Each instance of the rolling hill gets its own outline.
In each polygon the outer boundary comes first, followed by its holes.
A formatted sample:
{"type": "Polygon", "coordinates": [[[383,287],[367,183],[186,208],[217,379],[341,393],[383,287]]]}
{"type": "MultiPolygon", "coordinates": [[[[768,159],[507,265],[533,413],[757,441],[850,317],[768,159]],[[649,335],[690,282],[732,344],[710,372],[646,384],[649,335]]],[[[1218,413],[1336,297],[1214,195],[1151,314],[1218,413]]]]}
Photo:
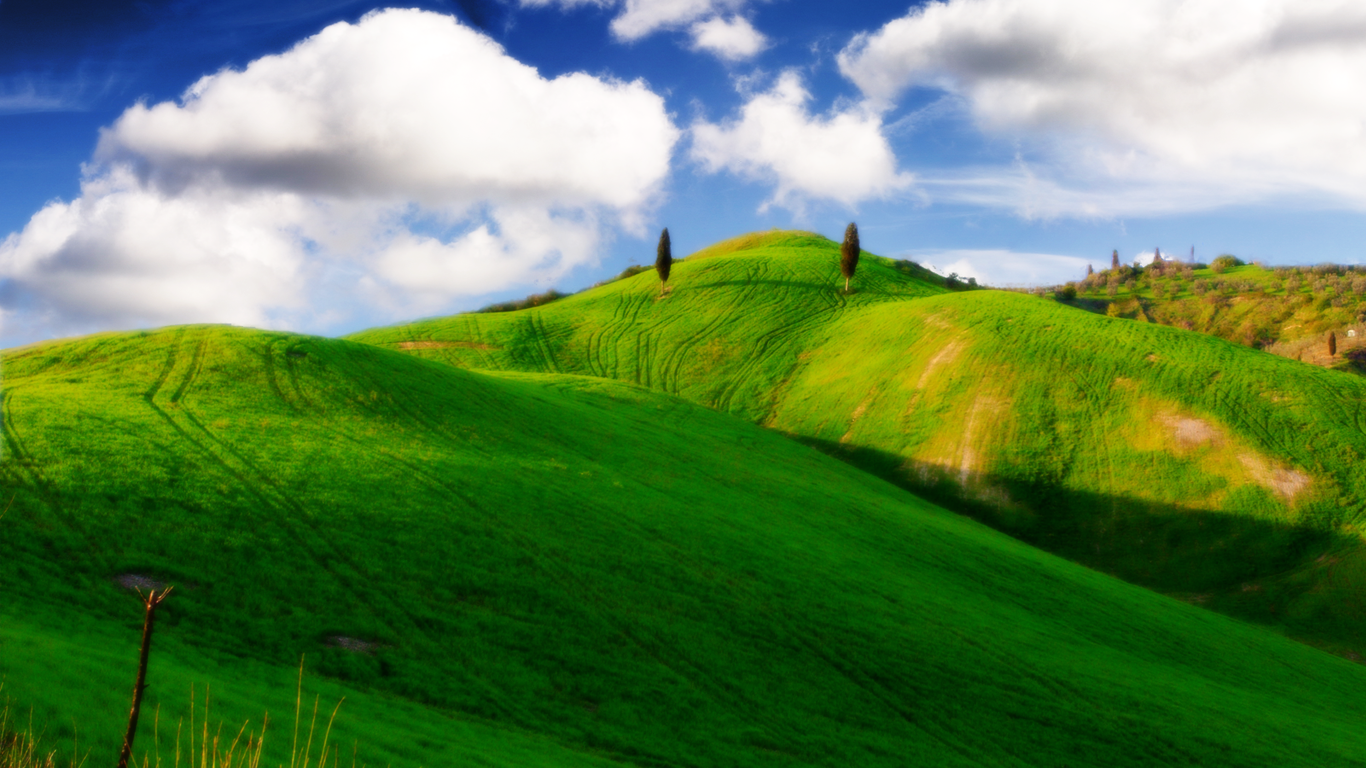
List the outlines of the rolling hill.
{"type": "MultiPolygon", "coordinates": [[[[783,436],[666,393],[608,379],[549,373],[478,373],[361,343],[219,327],[186,327],[41,344],[5,353],[3,492],[9,505],[0,523],[0,666],[8,693],[57,735],[75,721],[96,762],[112,756],[135,660],[137,603],[119,583],[134,578],[175,583],[157,639],[147,708],[158,706],[162,745],[187,706],[187,682],[212,685],[218,712],[232,724],[267,707],[280,723],[292,705],[294,667],[305,652],[323,697],[348,697],[333,737],[371,764],[724,766],[771,765],[1363,765],[1366,669],[1255,627],[1169,599],[1035,549],[783,436]]],[[[758,388],[701,380],[695,354],[667,357],[662,335],[621,333],[595,343],[594,364],[638,371],[655,386],[689,386],[789,428],[802,424],[780,407],[851,387],[867,382],[797,381],[765,411],[758,388]]],[[[955,300],[870,263],[864,294],[792,311],[787,328],[835,335],[820,313],[891,312],[911,298],[930,309],[955,300]]],[[[754,297],[808,291],[771,263],[737,266],[733,256],[715,256],[713,280],[754,297]]],[[[513,313],[503,322],[537,344],[517,353],[563,361],[573,333],[554,334],[554,317],[513,313]]],[[[623,282],[603,290],[624,320],[657,306],[644,283],[623,282]]],[[[854,366],[807,358],[777,330],[755,331],[746,349],[775,347],[826,371],[854,366]]],[[[482,338],[412,349],[509,356],[513,339],[482,338]]],[[[711,372],[747,365],[756,377],[782,373],[772,355],[735,360],[721,343],[711,372]]],[[[706,259],[683,268],[669,307],[684,307],[706,259]]],[[[850,330],[827,353],[838,356],[871,344],[850,330]]],[[[825,429],[849,431],[852,414],[833,413],[825,429]]],[[[724,312],[692,319],[729,329],[724,312]]],[[[155,722],[145,716],[141,744],[153,743],[155,722]]],[[[869,401],[858,434],[882,406],[869,401]]],[[[975,360],[967,339],[958,366],[975,360]]],[[[268,743],[268,762],[288,739],[268,743]]],[[[967,323],[939,309],[944,323],[967,323]]]]}
{"type": "Polygon", "coordinates": [[[785,434],[1068,559],[1215,610],[1258,621],[1353,659],[1366,653],[1366,553],[1361,537],[1366,498],[1366,436],[1361,412],[1366,385],[1359,377],[1304,365],[1205,335],[1102,316],[1023,294],[989,291],[950,293],[881,258],[865,255],[851,296],[838,289],[837,244],[816,234],[775,232],[738,238],[677,263],[665,298],[651,273],[622,280],[537,308],[502,314],[467,314],[365,331],[349,338],[467,369],[565,372],[626,381],[665,391],[785,434]]]}

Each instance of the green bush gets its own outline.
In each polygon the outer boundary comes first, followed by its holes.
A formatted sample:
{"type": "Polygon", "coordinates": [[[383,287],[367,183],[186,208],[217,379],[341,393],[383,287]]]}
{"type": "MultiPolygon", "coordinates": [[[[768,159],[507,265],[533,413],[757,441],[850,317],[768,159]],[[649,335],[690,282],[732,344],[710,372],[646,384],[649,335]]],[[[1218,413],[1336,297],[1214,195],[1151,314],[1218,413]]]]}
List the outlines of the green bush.
{"type": "Polygon", "coordinates": [[[1227,270],[1235,267],[1244,265],[1243,261],[1230,254],[1223,254],[1214,259],[1210,266],[1213,271],[1217,273],[1221,273],[1227,270]]]}

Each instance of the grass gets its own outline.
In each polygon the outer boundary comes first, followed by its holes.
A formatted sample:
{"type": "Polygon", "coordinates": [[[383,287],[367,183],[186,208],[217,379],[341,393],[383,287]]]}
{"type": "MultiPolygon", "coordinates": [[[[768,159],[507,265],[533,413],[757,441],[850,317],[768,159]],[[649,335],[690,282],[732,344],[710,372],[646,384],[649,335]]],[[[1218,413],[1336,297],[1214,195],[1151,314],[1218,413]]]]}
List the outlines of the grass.
{"type": "MultiPolygon", "coordinates": [[[[729,241],[677,264],[667,299],[647,277],[623,280],[538,309],[498,316],[462,315],[358,333],[353,339],[468,369],[567,372],[639,383],[780,431],[914,492],[938,500],[1051,552],[1202,606],[1256,621],[1351,658],[1366,656],[1366,549],[1361,545],[1366,504],[1365,382],[1351,375],[1313,368],[1200,334],[1102,316],[1026,295],[1001,292],[949,293],[874,256],[864,256],[851,296],[841,292],[836,243],[808,233],[765,233],[729,241]]],[[[1220,277],[1245,279],[1257,267],[1241,267],[1220,277]]]]}
{"type": "MultiPolygon", "coordinates": [[[[230,724],[294,704],[294,663],[306,652],[324,702],[347,698],[331,737],[368,764],[728,766],[811,765],[1353,765],[1366,763],[1360,731],[1366,670],[1261,629],[1151,593],[1042,552],[776,434],[668,394],[614,381],[558,374],[476,373],[359,343],[218,327],[190,327],[41,344],[5,356],[3,493],[15,501],[0,526],[0,675],[54,738],[75,721],[95,763],[114,754],[136,658],[138,604],[115,580],[129,573],[178,585],[160,612],[146,707],[160,707],[162,725],[182,716],[189,684],[213,686],[215,712],[230,724]]],[[[896,282],[895,271],[870,258],[862,292],[829,303],[877,310],[915,295],[935,302],[969,297],[896,282]]],[[[767,290],[802,290],[760,263],[752,277],[767,290]]],[[[745,291],[723,256],[710,279],[745,291]]],[[[757,408],[744,386],[725,389],[736,409],[757,408]]],[[[264,763],[281,764],[285,745],[266,739],[264,763]]],[[[542,334],[545,360],[570,338],[542,334]]],[[[154,720],[144,716],[140,744],[155,743],[154,720]]],[[[667,302],[683,303],[694,283],[681,283],[667,302]]],[[[685,365],[649,369],[667,382],[685,365]]],[[[775,334],[755,340],[797,354],[775,334]]],[[[754,371],[777,370],[778,362],[756,359],[754,371]]],[[[604,338],[595,361],[613,360],[604,338]]],[[[793,309],[792,322],[817,322],[793,309]]]]}
{"type": "MultiPolygon", "coordinates": [[[[1217,272],[1207,267],[1185,271],[1178,265],[1159,274],[1144,272],[1130,289],[1121,283],[1112,297],[1105,287],[1111,272],[1095,275],[1090,282],[1079,283],[1075,306],[1108,315],[1197,331],[1294,358],[1285,345],[1322,338],[1328,331],[1359,323],[1366,314],[1366,277],[1359,269],[1322,265],[1318,267],[1269,268],[1258,265],[1244,265],[1217,272]]],[[[1305,362],[1332,365],[1331,361],[1305,358],[1305,362]]]]}

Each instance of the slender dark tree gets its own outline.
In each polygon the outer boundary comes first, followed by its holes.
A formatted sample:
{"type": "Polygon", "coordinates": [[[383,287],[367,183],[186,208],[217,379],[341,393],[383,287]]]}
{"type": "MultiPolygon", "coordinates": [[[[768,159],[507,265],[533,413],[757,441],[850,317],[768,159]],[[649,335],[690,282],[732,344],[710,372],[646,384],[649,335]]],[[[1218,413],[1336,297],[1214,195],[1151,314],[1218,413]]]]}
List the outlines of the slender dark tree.
{"type": "Polygon", "coordinates": [[[1164,261],[1162,257],[1160,252],[1160,248],[1155,248],[1155,253],[1153,263],[1152,265],[1160,271],[1164,265],[1164,261]]]}
{"type": "Polygon", "coordinates": [[[665,294],[664,290],[670,275],[672,262],[670,237],[667,227],[662,230],[658,245],[655,267],[661,281],[661,295],[665,294]]]}
{"type": "Polygon", "coordinates": [[[851,222],[847,227],[843,241],[840,248],[840,264],[841,272],[845,279],[845,293],[848,293],[851,279],[855,273],[860,255],[860,248],[858,231],[855,223],[851,222]]]}
{"type": "Polygon", "coordinates": [[[1086,275],[1089,277],[1093,275],[1094,271],[1091,264],[1088,263],[1086,275]]]}
{"type": "Polygon", "coordinates": [[[1118,254],[1117,249],[1112,252],[1111,270],[1117,270],[1120,266],[1118,254]]]}
{"type": "Polygon", "coordinates": [[[1331,357],[1335,356],[1337,350],[1336,337],[1334,332],[1330,331],[1327,341],[1328,345],[1328,350],[1331,357]]]}

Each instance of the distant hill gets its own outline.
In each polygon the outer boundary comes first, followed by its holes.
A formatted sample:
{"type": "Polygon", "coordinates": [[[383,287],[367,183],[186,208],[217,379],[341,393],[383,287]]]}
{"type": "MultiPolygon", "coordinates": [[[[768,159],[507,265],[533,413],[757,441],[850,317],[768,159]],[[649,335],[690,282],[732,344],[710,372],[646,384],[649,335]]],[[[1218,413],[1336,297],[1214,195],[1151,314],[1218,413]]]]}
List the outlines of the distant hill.
{"type": "Polygon", "coordinates": [[[766,234],[717,246],[676,264],[666,299],[649,272],[540,307],[501,315],[461,315],[357,333],[352,339],[469,369],[571,372],[643,384],[774,429],[1059,555],[1212,609],[1264,623],[1354,659],[1366,654],[1366,605],[1360,597],[1366,566],[1361,534],[1366,502],[1366,426],[1361,413],[1366,380],[1312,367],[1198,333],[1101,316],[1031,296],[997,291],[951,293],[876,256],[864,255],[852,295],[842,295],[835,242],[806,233],[766,234]]]}
{"type": "MultiPolygon", "coordinates": [[[[1154,594],[1032,548],[789,439],[663,392],[601,378],[541,373],[477,373],[360,343],[220,327],[186,327],[41,344],[5,353],[3,496],[0,532],[0,677],[51,738],[76,727],[95,764],[112,759],[135,663],[138,604],[120,584],[175,583],[155,645],[141,745],[160,739],[168,765],[175,722],[188,714],[188,684],[209,685],[226,734],[269,708],[268,764],[288,746],[296,664],[307,653],[311,691],[346,699],[331,738],[367,764],[553,766],[1352,765],[1365,763],[1366,669],[1255,627],[1154,594]]],[[[1158,363],[1112,348],[1138,325],[1091,317],[1025,297],[981,293],[946,295],[870,257],[849,299],[832,292],[817,240],[679,264],[674,293],[660,301],[645,275],[537,309],[447,321],[479,335],[410,335],[393,346],[463,360],[539,360],[544,367],[584,366],[689,392],[819,441],[868,447],[909,407],[918,442],[945,451],[944,473],[985,473],[995,442],[1038,453],[1027,466],[1048,467],[1073,388],[1045,397],[1049,380],[1074,381],[1045,356],[1054,337],[1075,363],[1096,327],[1130,383],[1109,388],[1130,408],[1176,401],[1160,383],[1200,375],[1200,363],[1158,363]],[[1055,428],[1030,444],[1012,437],[1021,407],[1044,409],[1057,402],[1055,428]],[[997,366],[1032,367],[1048,372],[1010,388],[997,366]],[[955,419],[966,448],[941,445],[955,419]]],[[[1187,532],[1227,530],[1226,546],[1260,542],[1212,512],[1189,509],[1187,532]]],[[[1233,426],[1206,422],[1226,442],[1272,463],[1284,460],[1233,426]]],[[[1314,465],[1303,498],[1313,498],[1337,476],[1314,465]]],[[[1216,357],[1252,353],[1191,335],[1216,357]]],[[[1118,410],[1087,427],[1131,429],[1118,410]]],[[[1227,495],[1258,494],[1261,484],[1227,481],[1227,495]]]]}
{"type": "Polygon", "coordinates": [[[1366,371],[1366,358],[1351,352],[1366,345],[1366,267],[1331,265],[1269,268],[1253,264],[1215,268],[1169,261],[1162,269],[1134,270],[1128,267],[1096,273],[1074,285],[1078,293],[1073,305],[1098,313],[1198,331],[1307,363],[1356,372],[1366,371]],[[1332,330],[1339,338],[1338,355],[1329,356],[1325,337],[1332,330]]]}

